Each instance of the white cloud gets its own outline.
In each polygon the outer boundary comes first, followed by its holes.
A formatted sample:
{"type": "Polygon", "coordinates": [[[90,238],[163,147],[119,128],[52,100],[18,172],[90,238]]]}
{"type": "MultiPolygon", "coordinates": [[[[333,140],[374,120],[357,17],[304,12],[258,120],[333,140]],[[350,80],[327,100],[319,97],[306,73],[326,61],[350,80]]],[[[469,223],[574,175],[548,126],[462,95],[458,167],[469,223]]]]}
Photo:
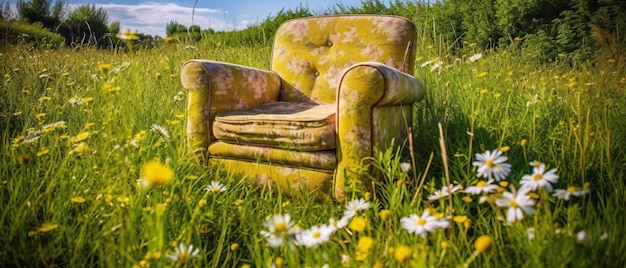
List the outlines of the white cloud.
{"type": "MultiPolygon", "coordinates": [[[[247,25],[242,22],[238,25],[234,25],[225,20],[229,18],[230,13],[222,10],[206,8],[196,8],[181,6],[174,3],[162,3],[147,2],[134,5],[109,3],[110,4],[94,4],[98,7],[102,7],[107,11],[109,18],[109,22],[120,21],[121,32],[127,29],[136,30],[144,34],[165,36],[165,28],[167,23],[173,20],[183,25],[188,26],[195,24],[199,25],[203,29],[211,28],[218,31],[223,30],[243,29],[247,25]],[[192,19],[192,11],[193,13],[193,22],[192,19]]],[[[75,4],[70,4],[71,9],[76,8],[81,5],[75,4]]]]}

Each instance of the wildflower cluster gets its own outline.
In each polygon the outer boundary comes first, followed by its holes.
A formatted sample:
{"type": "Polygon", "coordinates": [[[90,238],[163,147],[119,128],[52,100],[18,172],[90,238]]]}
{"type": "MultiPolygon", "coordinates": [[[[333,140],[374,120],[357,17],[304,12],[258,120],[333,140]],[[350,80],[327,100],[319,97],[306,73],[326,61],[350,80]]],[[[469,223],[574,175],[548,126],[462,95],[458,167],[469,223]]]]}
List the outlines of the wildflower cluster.
{"type": "Polygon", "coordinates": [[[333,233],[351,224],[352,229],[363,230],[365,224],[360,222],[362,217],[354,217],[361,211],[370,208],[370,204],[362,198],[350,201],[346,206],[343,216],[338,220],[331,218],[328,223],[314,226],[308,229],[301,230],[295,226],[290,214],[268,216],[265,220],[264,224],[267,230],[261,231],[261,235],[265,237],[270,247],[278,247],[287,244],[309,247],[315,247],[328,241],[333,233]],[[353,218],[358,220],[350,222],[353,218]]]}
{"type": "MultiPolygon", "coordinates": [[[[476,184],[465,188],[458,184],[453,184],[449,186],[443,186],[441,190],[437,190],[427,198],[431,201],[443,198],[458,192],[463,192],[472,195],[480,195],[479,202],[481,204],[487,201],[492,202],[498,207],[507,208],[506,219],[509,223],[521,220],[527,215],[533,215],[535,211],[536,200],[538,191],[544,190],[551,193],[555,184],[557,184],[559,177],[555,168],[551,169],[547,169],[546,164],[539,161],[534,161],[529,163],[533,170],[531,174],[527,174],[522,176],[518,183],[519,187],[517,189],[514,184],[508,181],[511,175],[511,164],[508,163],[508,157],[504,155],[504,150],[496,149],[492,151],[488,150],[483,153],[477,153],[472,165],[477,168],[476,175],[479,179],[476,184]]],[[[573,196],[581,196],[589,193],[589,189],[581,189],[574,186],[570,186],[566,189],[559,189],[555,190],[553,196],[567,201],[573,196]]],[[[422,229],[415,229],[421,232],[422,229]]]]}
{"type": "MultiPolygon", "coordinates": [[[[316,247],[330,240],[331,236],[337,231],[345,228],[357,232],[363,232],[368,224],[364,216],[359,215],[360,211],[366,210],[370,208],[370,203],[362,198],[349,201],[346,206],[342,217],[338,220],[331,218],[327,223],[313,226],[308,229],[303,230],[297,227],[290,214],[280,214],[266,217],[264,224],[267,229],[259,232],[266,240],[269,246],[274,247],[278,247],[286,245],[295,246],[303,246],[309,248],[316,247]]],[[[433,232],[440,228],[449,228],[449,223],[448,219],[443,218],[441,214],[432,209],[427,209],[419,216],[415,214],[410,215],[401,219],[402,226],[408,233],[417,234],[426,239],[428,232],[433,232]]],[[[361,256],[366,256],[364,248],[369,249],[372,242],[368,236],[362,236],[358,243],[361,252],[361,256]]],[[[381,218],[388,218],[389,210],[384,210],[380,212],[381,218]]]]}

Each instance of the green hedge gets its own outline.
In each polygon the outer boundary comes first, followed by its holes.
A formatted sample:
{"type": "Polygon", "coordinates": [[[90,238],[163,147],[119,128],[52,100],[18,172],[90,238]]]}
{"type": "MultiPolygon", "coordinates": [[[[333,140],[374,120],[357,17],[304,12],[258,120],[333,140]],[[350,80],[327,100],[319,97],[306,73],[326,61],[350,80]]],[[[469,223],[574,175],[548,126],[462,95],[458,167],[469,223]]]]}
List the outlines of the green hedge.
{"type": "Polygon", "coordinates": [[[32,24],[18,22],[0,21],[0,39],[4,43],[8,42],[13,44],[20,43],[25,43],[35,47],[43,46],[60,47],[64,45],[65,39],[58,34],[51,32],[44,28],[40,23],[32,24]]]}

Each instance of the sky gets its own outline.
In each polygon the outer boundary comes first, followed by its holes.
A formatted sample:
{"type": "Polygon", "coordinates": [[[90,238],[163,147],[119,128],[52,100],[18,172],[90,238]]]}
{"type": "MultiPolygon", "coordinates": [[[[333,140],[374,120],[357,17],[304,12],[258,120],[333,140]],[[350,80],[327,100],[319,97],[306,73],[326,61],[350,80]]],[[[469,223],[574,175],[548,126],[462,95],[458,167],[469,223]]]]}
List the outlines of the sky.
{"type": "MultiPolygon", "coordinates": [[[[282,9],[289,10],[294,10],[299,7],[308,7],[313,14],[321,14],[330,8],[340,4],[347,7],[356,6],[361,6],[361,0],[304,0],[300,1],[286,0],[273,0],[269,1],[255,0],[198,0],[193,17],[192,12],[195,0],[172,1],[154,0],[139,1],[119,0],[61,0],[68,4],[71,9],[83,5],[90,5],[94,4],[107,10],[109,17],[109,22],[120,21],[121,31],[128,29],[151,35],[165,36],[165,26],[169,21],[174,20],[186,26],[197,24],[203,29],[211,28],[217,31],[224,30],[241,30],[252,24],[257,24],[266,19],[269,15],[274,16],[282,9]]],[[[15,4],[16,0],[10,0],[9,3],[15,4]]]]}

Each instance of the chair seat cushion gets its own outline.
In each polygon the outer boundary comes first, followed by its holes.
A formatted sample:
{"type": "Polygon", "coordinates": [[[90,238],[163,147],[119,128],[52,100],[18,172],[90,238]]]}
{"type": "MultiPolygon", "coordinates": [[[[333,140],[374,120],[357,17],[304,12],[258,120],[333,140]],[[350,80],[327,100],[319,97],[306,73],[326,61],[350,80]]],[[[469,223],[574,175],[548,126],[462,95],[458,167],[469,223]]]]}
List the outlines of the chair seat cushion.
{"type": "MultiPolygon", "coordinates": [[[[293,151],[286,149],[261,146],[241,145],[223,142],[219,141],[215,141],[209,145],[208,152],[211,158],[239,160],[243,160],[247,162],[259,163],[263,163],[271,165],[300,168],[306,168],[316,170],[324,170],[327,172],[331,172],[337,167],[336,150],[304,151],[293,151]]],[[[245,169],[241,169],[238,171],[245,171],[245,169]]]]}
{"type": "Polygon", "coordinates": [[[336,104],[322,105],[312,103],[292,102],[282,102],[278,101],[264,104],[250,109],[233,111],[221,113],[216,116],[213,126],[213,134],[215,138],[221,141],[243,145],[258,145],[305,151],[314,151],[332,149],[336,148],[336,128],[335,124],[336,104]]]}

